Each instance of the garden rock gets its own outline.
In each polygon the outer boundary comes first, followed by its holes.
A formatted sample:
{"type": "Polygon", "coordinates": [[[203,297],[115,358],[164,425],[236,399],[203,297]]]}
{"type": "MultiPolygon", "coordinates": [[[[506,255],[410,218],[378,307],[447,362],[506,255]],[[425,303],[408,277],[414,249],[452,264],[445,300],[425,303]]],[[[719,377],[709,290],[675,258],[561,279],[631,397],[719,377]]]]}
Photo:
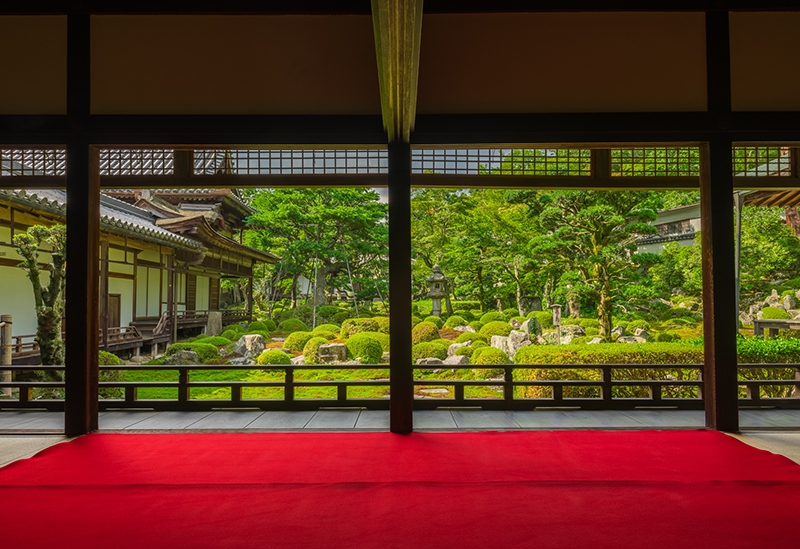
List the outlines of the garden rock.
{"type": "Polygon", "coordinates": [[[236,343],[234,347],[234,352],[248,358],[254,358],[260,355],[266,348],[264,340],[262,336],[258,334],[249,334],[241,337],[236,343]]]}
{"type": "Polygon", "coordinates": [[[461,348],[467,346],[471,344],[471,341],[465,341],[467,342],[459,343],[452,343],[448,349],[448,357],[451,356],[455,355],[456,351],[461,348]]]}
{"type": "Polygon", "coordinates": [[[475,333],[476,331],[475,329],[467,325],[460,325],[462,326],[457,326],[453,328],[453,329],[457,331],[464,332],[475,333]]]}
{"type": "Polygon", "coordinates": [[[765,303],[755,303],[749,307],[748,313],[752,316],[757,314],[759,311],[765,307],[765,303]]]}
{"type": "Polygon", "coordinates": [[[787,314],[789,314],[790,318],[793,319],[797,319],[800,315],[800,310],[794,309],[790,309],[792,310],[787,310],[787,314]]]}
{"type": "Polygon", "coordinates": [[[204,330],[204,333],[209,336],[218,336],[222,333],[223,329],[223,320],[222,311],[211,311],[208,313],[206,326],[204,330]]]}
{"type": "Polygon", "coordinates": [[[512,330],[506,341],[506,354],[512,359],[516,353],[520,348],[531,345],[531,340],[530,335],[522,331],[512,330]]]}
{"type": "Polygon", "coordinates": [[[773,289],[771,295],[765,299],[765,303],[769,306],[777,307],[781,306],[781,298],[777,291],[773,289]]]}
{"type": "Polygon", "coordinates": [[[166,364],[175,365],[195,365],[200,364],[199,358],[196,352],[189,350],[181,350],[170,356],[166,357],[165,362],[166,364]]]}
{"type": "Polygon", "coordinates": [[[444,360],[444,365],[466,365],[470,364],[469,357],[465,355],[453,355],[455,356],[450,356],[444,360]]]}
{"type": "Polygon", "coordinates": [[[617,337],[621,337],[626,335],[626,331],[624,327],[622,326],[617,326],[612,329],[611,334],[612,340],[615,336],[617,337]]]}
{"type": "Polygon", "coordinates": [[[643,338],[638,336],[623,336],[619,338],[618,338],[617,342],[620,343],[646,343],[646,339],[643,338]]]}
{"type": "Polygon", "coordinates": [[[143,355],[139,355],[137,356],[132,356],[129,360],[129,362],[136,364],[140,364],[150,360],[149,357],[143,355]]]}
{"type": "Polygon", "coordinates": [[[591,340],[592,341],[587,342],[587,344],[598,344],[603,343],[603,339],[599,337],[596,337],[591,340]]]}
{"type": "Polygon", "coordinates": [[[339,343],[332,343],[330,344],[326,344],[320,345],[318,352],[318,356],[321,361],[325,363],[336,361],[347,361],[347,349],[345,344],[339,343]]]}
{"type": "Polygon", "coordinates": [[[520,329],[524,332],[530,335],[542,336],[542,327],[538,320],[535,316],[528,319],[520,325],[520,329]]]}
{"type": "MultiPolygon", "coordinates": [[[[753,316],[747,313],[742,313],[739,315],[739,319],[742,325],[752,325],[754,320],[753,316]]],[[[800,311],[797,311],[798,314],[800,314],[800,311]]],[[[790,315],[791,317],[791,312],[790,315]]]]}
{"type": "Polygon", "coordinates": [[[442,365],[445,363],[440,359],[431,357],[429,358],[422,358],[417,360],[416,364],[419,365],[442,365]]]}
{"type": "Polygon", "coordinates": [[[233,365],[252,365],[256,363],[253,360],[246,357],[237,357],[229,360],[229,362],[233,365]]]}
{"type": "Polygon", "coordinates": [[[576,325],[561,325],[562,334],[570,334],[574,336],[586,336],[586,331],[584,326],[576,325]]]}
{"type": "Polygon", "coordinates": [[[515,319],[513,319],[509,321],[510,324],[515,330],[519,330],[521,327],[521,322],[515,319]]]}
{"type": "Polygon", "coordinates": [[[294,365],[303,365],[305,359],[304,355],[300,355],[295,357],[291,358],[291,363],[294,365]]]}
{"type": "Polygon", "coordinates": [[[641,328],[637,328],[634,333],[634,337],[639,337],[647,341],[649,337],[649,332],[646,330],[641,328]]]}
{"type": "Polygon", "coordinates": [[[782,303],[783,308],[788,311],[788,310],[795,309],[797,305],[797,302],[793,296],[789,295],[788,295],[783,298],[782,303]]]}

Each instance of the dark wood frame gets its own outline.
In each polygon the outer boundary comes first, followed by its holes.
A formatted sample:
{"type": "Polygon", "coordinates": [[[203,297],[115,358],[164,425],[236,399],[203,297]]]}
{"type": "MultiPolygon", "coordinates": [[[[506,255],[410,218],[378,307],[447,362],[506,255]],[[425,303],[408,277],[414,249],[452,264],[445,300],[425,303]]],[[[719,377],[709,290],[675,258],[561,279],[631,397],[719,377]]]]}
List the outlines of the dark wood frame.
{"type": "MultiPolygon", "coordinates": [[[[67,115],[0,115],[0,144],[15,146],[58,144],[67,148],[68,240],[70,298],[67,307],[70,344],[67,349],[67,391],[65,431],[72,436],[98,429],[98,327],[99,203],[98,146],[149,144],[163,145],[253,143],[268,144],[386,144],[388,140],[380,116],[280,116],[188,115],[174,116],[90,115],[90,14],[182,14],[371,13],[367,0],[353,0],[334,3],[315,0],[264,3],[251,0],[235,0],[225,3],[197,0],[190,5],[170,0],[108,3],[99,1],[69,2],[49,0],[34,2],[6,1],[0,9],[2,15],[47,14],[68,15],[67,115]]],[[[732,187],[729,150],[732,142],[800,142],[800,112],[731,112],[728,10],[798,10],[796,3],[787,0],[718,2],[714,0],[648,3],[647,9],[632,0],[607,0],[600,6],[587,0],[531,2],[483,0],[456,3],[429,0],[424,4],[428,12],[561,11],[699,11],[707,13],[708,112],[664,113],[415,115],[410,144],[557,143],[561,144],[646,143],[704,143],[707,158],[700,183],[702,195],[704,297],[707,306],[705,375],[707,426],[728,431],[739,430],[736,401],[735,306],[731,300],[734,270],[725,268],[733,258],[733,231],[728,204],[732,187]]],[[[408,143],[391,144],[388,183],[390,195],[390,276],[393,307],[392,339],[395,370],[392,380],[391,430],[404,433],[412,430],[413,384],[410,372],[410,304],[410,245],[408,191],[411,184],[408,143]]]]}

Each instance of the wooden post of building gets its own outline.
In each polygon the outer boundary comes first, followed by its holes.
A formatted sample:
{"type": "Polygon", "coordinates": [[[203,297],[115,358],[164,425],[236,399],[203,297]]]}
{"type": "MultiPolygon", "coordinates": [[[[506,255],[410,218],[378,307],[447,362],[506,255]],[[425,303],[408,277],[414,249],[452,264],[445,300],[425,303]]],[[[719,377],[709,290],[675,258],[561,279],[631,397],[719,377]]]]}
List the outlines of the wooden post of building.
{"type": "Polygon", "coordinates": [[[704,394],[707,426],[723,431],[734,432],[739,430],[736,338],[738,325],[738,313],[735,300],[734,237],[733,203],[732,142],[727,139],[718,139],[701,148],[701,205],[704,335],[705,349],[704,372],[704,394]]]}
{"type": "Polygon", "coordinates": [[[411,310],[412,281],[411,272],[411,210],[410,203],[411,181],[411,152],[409,143],[394,143],[389,145],[388,153],[389,163],[388,185],[389,189],[388,211],[390,294],[391,335],[390,418],[390,430],[396,433],[407,433],[413,430],[413,411],[414,397],[411,330],[412,315],[411,310]]]}
{"type": "MultiPolygon", "coordinates": [[[[0,365],[5,366],[11,366],[12,362],[12,315],[2,315],[0,318],[0,341],[2,345],[0,348],[0,365]]],[[[12,382],[11,370],[2,370],[0,373],[0,382],[12,382]]],[[[4,387],[0,392],[0,396],[5,397],[10,397],[12,393],[12,387],[4,387]]]]}
{"type": "Polygon", "coordinates": [[[252,321],[253,304],[253,277],[252,275],[248,278],[247,295],[247,321],[250,322],[252,321]]]}
{"type": "Polygon", "coordinates": [[[174,266],[174,254],[166,255],[167,285],[167,307],[170,324],[170,344],[177,342],[177,324],[176,313],[175,286],[174,281],[175,277],[174,266]]]}
{"type": "Polygon", "coordinates": [[[100,278],[99,282],[100,286],[99,295],[100,299],[99,304],[100,309],[99,314],[99,321],[102,332],[102,340],[101,342],[103,350],[108,351],[109,328],[108,303],[109,263],[109,246],[107,241],[101,241],[100,246],[100,278]]]}

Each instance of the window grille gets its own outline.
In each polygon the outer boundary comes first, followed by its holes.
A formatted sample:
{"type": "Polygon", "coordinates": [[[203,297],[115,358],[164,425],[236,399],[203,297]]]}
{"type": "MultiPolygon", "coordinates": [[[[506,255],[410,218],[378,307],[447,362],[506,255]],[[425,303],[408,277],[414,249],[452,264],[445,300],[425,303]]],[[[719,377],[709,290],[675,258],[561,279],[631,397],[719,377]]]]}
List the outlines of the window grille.
{"type": "Polygon", "coordinates": [[[194,160],[195,173],[199,175],[210,175],[227,172],[242,175],[297,174],[375,174],[388,173],[388,151],[384,149],[265,149],[263,150],[196,150],[194,160]]]}
{"type": "Polygon", "coordinates": [[[733,148],[734,175],[739,176],[761,177],[766,176],[791,176],[791,148],[778,146],[769,147],[743,146],[733,148]]]}
{"type": "Polygon", "coordinates": [[[66,174],[66,149],[0,149],[0,176],[62,176],[66,174]]]}
{"type": "Polygon", "coordinates": [[[642,147],[637,148],[611,149],[611,175],[622,177],[638,177],[642,176],[659,177],[700,176],[700,155],[698,147],[683,147],[679,148],[667,147],[642,147]]]}
{"type": "Polygon", "coordinates": [[[174,151],[161,149],[100,149],[100,174],[106,176],[157,176],[174,174],[174,151]]]}
{"type": "Polygon", "coordinates": [[[545,176],[591,176],[591,154],[589,149],[566,149],[550,148],[547,149],[412,149],[412,173],[456,174],[469,175],[522,175],[545,176]]]}

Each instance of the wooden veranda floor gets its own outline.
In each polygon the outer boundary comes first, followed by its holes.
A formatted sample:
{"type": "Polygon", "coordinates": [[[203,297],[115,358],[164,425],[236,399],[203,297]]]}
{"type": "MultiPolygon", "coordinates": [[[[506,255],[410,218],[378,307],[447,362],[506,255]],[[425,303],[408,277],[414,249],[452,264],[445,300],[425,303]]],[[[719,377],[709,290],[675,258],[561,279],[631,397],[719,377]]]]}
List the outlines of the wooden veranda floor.
{"type": "MultiPolygon", "coordinates": [[[[341,431],[384,431],[389,429],[389,412],[354,409],[322,409],[317,411],[267,412],[252,410],[181,412],[161,412],[142,410],[100,412],[99,424],[100,431],[233,431],[238,432],[324,430],[341,431]]],[[[493,411],[459,408],[414,412],[414,429],[421,430],[454,431],[463,430],[596,429],[687,429],[704,427],[704,411],[668,410],[587,411],[581,410],[493,411]]],[[[2,411],[0,415],[0,433],[63,433],[64,413],[41,411],[2,411]]],[[[740,411],[740,423],[742,430],[773,430],[800,431],[800,410],[761,409],[740,411]]]]}

